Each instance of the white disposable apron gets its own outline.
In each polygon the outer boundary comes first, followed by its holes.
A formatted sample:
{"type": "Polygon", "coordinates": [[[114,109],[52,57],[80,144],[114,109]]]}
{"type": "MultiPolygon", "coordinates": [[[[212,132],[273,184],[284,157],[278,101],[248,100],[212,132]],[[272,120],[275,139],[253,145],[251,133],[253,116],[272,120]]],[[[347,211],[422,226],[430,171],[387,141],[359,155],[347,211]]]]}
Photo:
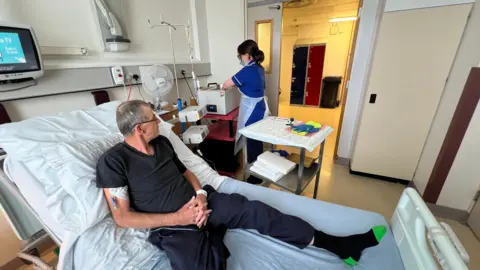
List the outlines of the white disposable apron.
{"type": "Polygon", "coordinates": [[[252,98],[242,94],[241,99],[239,111],[239,115],[237,121],[237,130],[235,144],[235,154],[237,154],[239,150],[243,148],[244,144],[244,140],[240,140],[241,135],[238,131],[243,128],[244,128],[246,123],[251,116],[256,106],[260,102],[265,102],[266,109],[263,118],[266,118],[270,113],[268,105],[266,96],[257,98],[252,98]]]}

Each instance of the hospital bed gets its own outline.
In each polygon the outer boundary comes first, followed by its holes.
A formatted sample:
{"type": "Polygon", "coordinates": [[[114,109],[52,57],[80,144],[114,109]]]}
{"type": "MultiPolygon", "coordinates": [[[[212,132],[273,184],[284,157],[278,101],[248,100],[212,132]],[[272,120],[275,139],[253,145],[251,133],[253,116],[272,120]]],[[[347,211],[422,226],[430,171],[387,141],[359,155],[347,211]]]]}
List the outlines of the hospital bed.
{"type": "MultiPolygon", "coordinates": [[[[48,235],[61,247],[59,269],[171,269],[167,256],[147,242],[148,231],[117,228],[110,215],[101,191],[96,189],[94,180],[96,159],[108,148],[122,140],[115,123],[115,109],[118,103],[112,102],[90,109],[31,119],[21,122],[0,126],[0,146],[6,150],[7,155],[1,158],[0,183],[0,203],[13,228],[21,239],[26,239],[35,234],[36,242],[48,235]]],[[[355,269],[439,269],[438,256],[446,269],[468,269],[444,228],[435,219],[415,190],[407,188],[402,195],[392,219],[387,234],[378,246],[367,249],[355,269]],[[431,254],[427,233],[438,252],[437,257],[431,254]]],[[[342,206],[253,185],[218,175],[200,158],[192,153],[175,134],[168,123],[161,123],[160,133],[168,138],[185,166],[197,175],[202,184],[210,184],[219,191],[227,193],[240,193],[253,200],[260,200],[282,211],[302,218],[317,228],[331,234],[344,235],[364,232],[376,225],[388,224],[380,214],[342,206]]],[[[231,253],[227,269],[352,269],[334,255],[326,251],[312,247],[301,250],[266,236],[259,235],[256,231],[229,230],[224,240],[231,253]]],[[[39,266],[50,269],[36,258],[29,257],[39,266]]]]}

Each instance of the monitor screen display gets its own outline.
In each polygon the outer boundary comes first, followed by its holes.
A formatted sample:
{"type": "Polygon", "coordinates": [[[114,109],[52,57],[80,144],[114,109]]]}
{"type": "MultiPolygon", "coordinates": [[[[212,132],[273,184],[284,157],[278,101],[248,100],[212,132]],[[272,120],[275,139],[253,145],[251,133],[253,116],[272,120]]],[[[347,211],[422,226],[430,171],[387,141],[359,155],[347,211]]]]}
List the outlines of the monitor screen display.
{"type": "Polygon", "coordinates": [[[21,72],[38,71],[41,67],[37,51],[32,34],[29,29],[22,28],[4,27],[0,26],[0,74],[18,73],[21,72]]]}
{"type": "Polygon", "coordinates": [[[14,33],[0,32],[0,64],[19,64],[26,63],[25,55],[18,33],[14,33]]]}

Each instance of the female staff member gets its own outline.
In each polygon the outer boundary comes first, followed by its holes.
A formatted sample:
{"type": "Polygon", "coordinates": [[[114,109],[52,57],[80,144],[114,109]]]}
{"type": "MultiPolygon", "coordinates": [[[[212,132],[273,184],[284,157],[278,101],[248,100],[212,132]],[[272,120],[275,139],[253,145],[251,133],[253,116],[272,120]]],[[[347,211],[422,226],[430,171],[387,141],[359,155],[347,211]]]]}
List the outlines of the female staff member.
{"type": "MultiPolygon", "coordinates": [[[[242,147],[238,130],[264,119],[269,113],[268,106],[265,99],[265,72],[261,64],[264,60],[264,53],[259,48],[256,42],[252,40],[247,40],[238,46],[238,57],[241,63],[244,67],[236,74],[227,80],[223,85],[223,89],[228,89],[234,86],[238,87],[242,95],[238,120],[236,137],[235,154],[242,147]]],[[[263,151],[263,146],[262,142],[250,139],[247,139],[247,159],[248,163],[254,162],[263,151]]],[[[251,176],[248,180],[249,183],[256,184],[262,183],[260,179],[251,176]]]]}

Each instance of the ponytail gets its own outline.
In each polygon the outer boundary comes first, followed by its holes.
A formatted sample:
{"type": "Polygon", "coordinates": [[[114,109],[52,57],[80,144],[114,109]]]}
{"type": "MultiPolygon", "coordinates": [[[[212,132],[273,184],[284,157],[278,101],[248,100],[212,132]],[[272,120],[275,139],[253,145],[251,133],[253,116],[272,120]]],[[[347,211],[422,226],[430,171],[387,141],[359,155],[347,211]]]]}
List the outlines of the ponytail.
{"type": "Polygon", "coordinates": [[[247,40],[243,42],[243,43],[239,45],[237,51],[239,55],[249,54],[255,62],[255,63],[260,65],[264,60],[265,59],[264,52],[259,49],[258,45],[255,41],[251,40],[247,40]]]}
{"type": "Polygon", "coordinates": [[[264,53],[262,50],[258,50],[254,56],[253,57],[254,61],[258,64],[261,64],[263,62],[265,58],[264,53]]]}

